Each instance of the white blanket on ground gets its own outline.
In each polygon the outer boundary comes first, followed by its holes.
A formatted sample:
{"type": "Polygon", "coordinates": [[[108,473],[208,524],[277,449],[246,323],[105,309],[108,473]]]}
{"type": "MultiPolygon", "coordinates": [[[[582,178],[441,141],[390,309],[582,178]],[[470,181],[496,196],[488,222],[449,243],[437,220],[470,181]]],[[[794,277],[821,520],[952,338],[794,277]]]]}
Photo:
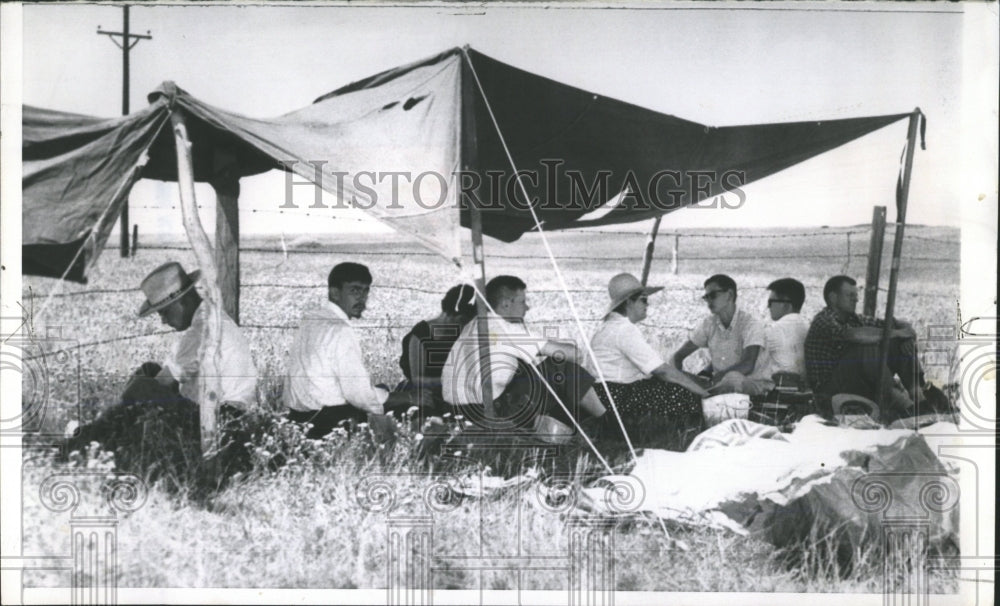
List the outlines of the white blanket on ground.
{"type": "MultiPolygon", "coordinates": [[[[723,512],[723,505],[752,501],[780,507],[809,492],[815,485],[830,482],[837,471],[849,467],[857,468],[859,474],[867,473],[868,461],[872,456],[911,446],[916,433],[911,430],[861,430],[827,425],[819,416],[808,416],[801,420],[791,434],[776,433],[769,427],[742,420],[725,421],[698,436],[687,453],[647,449],[639,457],[630,475],[607,476],[585,491],[596,511],[612,515],[625,511],[653,513],[659,517],[684,523],[729,528],[741,534],[749,532],[742,523],[723,512]],[[635,495],[627,508],[615,503],[609,496],[608,481],[635,495]]],[[[906,460],[919,460],[932,469],[922,471],[940,472],[944,467],[921,443],[921,453],[906,460]]]]}

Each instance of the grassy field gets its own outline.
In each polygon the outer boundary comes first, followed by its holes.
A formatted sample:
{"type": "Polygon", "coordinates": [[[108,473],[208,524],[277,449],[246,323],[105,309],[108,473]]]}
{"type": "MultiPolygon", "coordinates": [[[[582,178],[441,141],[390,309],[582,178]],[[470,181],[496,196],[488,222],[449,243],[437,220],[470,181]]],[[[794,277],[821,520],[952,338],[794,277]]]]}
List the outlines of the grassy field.
{"type": "MultiPolygon", "coordinates": [[[[414,506],[433,479],[411,457],[421,438],[405,430],[391,449],[379,448],[363,435],[308,443],[292,427],[280,426],[254,442],[257,468],[206,499],[194,502],[184,494],[153,485],[146,504],[118,525],[120,587],[385,587],[386,518],[359,508],[353,487],[372,472],[395,474],[404,507],[414,506]],[[279,451],[290,461],[278,472],[269,472],[265,460],[279,451]]],[[[400,339],[416,321],[435,315],[441,295],[463,277],[455,267],[401,239],[332,238],[298,242],[285,253],[255,252],[256,248],[282,248],[274,239],[243,242],[241,317],[260,374],[259,397],[274,409],[280,408],[280,379],[295,326],[303,310],[324,298],[326,273],[337,261],[354,260],[368,264],[376,280],[360,330],[367,363],[375,379],[393,385],[399,378],[400,339]]],[[[777,277],[794,276],[808,287],[804,314],[811,316],[821,309],[821,288],[828,276],[845,272],[863,281],[867,259],[867,233],[847,237],[840,228],[797,237],[804,230],[735,232],[685,231],[680,240],[678,274],[670,273],[670,236],[661,236],[649,283],[667,287],[653,298],[643,332],[667,356],[682,343],[689,328],[707,312],[700,298],[704,277],[717,272],[730,273],[740,285],[739,305],[765,317],[766,284],[777,277]]],[[[711,591],[881,591],[880,563],[862,556],[851,571],[838,570],[819,543],[803,545],[792,555],[755,539],[726,532],[630,521],[616,531],[616,581],[620,590],[711,591]]],[[[58,432],[78,399],[84,421],[115,399],[127,375],[142,361],[163,359],[174,339],[155,318],[137,319],[134,314],[142,300],[139,291],[83,293],[94,290],[134,289],[149,270],[172,258],[194,267],[190,251],[146,248],[133,259],[120,259],[112,249],[100,259],[88,285],[66,285],[34,330],[79,344],[79,386],[64,381],[50,390],[45,424],[58,432]]],[[[565,553],[567,513],[552,512],[526,490],[506,491],[493,498],[464,500],[435,520],[435,552],[452,555],[565,553]]],[[[911,321],[922,336],[933,326],[955,323],[958,288],[958,231],[953,229],[908,227],[896,314],[911,321]]],[[[607,279],[621,271],[640,272],[643,234],[563,233],[549,236],[587,337],[593,331],[605,305],[607,279]]],[[[528,284],[529,322],[538,330],[581,341],[556,275],[536,235],[513,244],[487,243],[487,273],[520,275],[528,284]]],[[[53,469],[50,459],[31,451],[24,467],[26,553],[67,553],[69,538],[63,518],[37,503],[38,485],[53,469]]],[[[455,568],[434,577],[439,588],[564,589],[567,573],[557,570],[485,574],[455,568]]],[[[953,382],[956,362],[951,352],[923,356],[929,377],[940,384],[953,382]]],[[[56,281],[25,277],[26,307],[40,305],[56,281]]],[[[68,573],[32,573],[37,585],[68,584],[68,573]]],[[[934,588],[949,591],[952,580],[946,573],[935,573],[934,588]]],[[[575,463],[581,481],[592,473],[591,460],[575,463]]],[[[95,455],[89,462],[97,472],[110,466],[95,455]]],[[[481,472],[471,463],[464,472],[481,472]]],[[[882,284],[889,280],[886,262],[882,284]]]]}

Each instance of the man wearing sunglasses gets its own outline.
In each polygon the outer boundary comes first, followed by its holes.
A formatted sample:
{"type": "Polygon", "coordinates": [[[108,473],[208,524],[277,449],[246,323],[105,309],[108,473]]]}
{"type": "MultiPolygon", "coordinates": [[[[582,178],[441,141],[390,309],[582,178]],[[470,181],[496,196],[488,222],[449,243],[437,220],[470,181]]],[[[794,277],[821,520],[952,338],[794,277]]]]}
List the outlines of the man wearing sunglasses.
{"type": "Polygon", "coordinates": [[[765,343],[763,327],[755,317],[736,306],[737,286],[732,278],[721,273],[710,277],[704,282],[705,293],[702,298],[707,304],[711,314],[692,330],[688,339],[673,356],[673,365],[683,371],[683,362],[691,354],[703,347],[708,349],[711,359],[710,366],[699,374],[710,376],[707,389],[713,393],[726,393],[739,391],[747,377],[753,373],[759,355],[765,343]]]}
{"type": "Polygon", "coordinates": [[[792,278],[783,278],[770,283],[767,288],[769,292],[767,307],[772,323],[765,330],[765,345],[758,359],[754,370],[738,391],[751,395],[764,395],[774,388],[773,376],[778,373],[791,373],[805,379],[805,340],[811,323],[800,314],[805,298],[805,289],[802,283],[792,278]]]}

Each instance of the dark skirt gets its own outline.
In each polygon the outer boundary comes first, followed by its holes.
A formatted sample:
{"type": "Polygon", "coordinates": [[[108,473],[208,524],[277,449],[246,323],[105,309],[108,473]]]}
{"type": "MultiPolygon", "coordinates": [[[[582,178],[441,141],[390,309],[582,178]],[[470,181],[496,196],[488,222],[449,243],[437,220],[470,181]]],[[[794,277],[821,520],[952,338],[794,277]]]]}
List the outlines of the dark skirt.
{"type": "MultiPolygon", "coordinates": [[[[626,384],[609,382],[605,384],[610,392],[621,416],[638,416],[655,415],[665,417],[679,417],[702,413],[701,398],[696,394],[677,384],[665,382],[655,377],[649,378],[626,384]]],[[[612,410],[607,394],[602,384],[595,384],[594,389],[606,408],[612,410]]]]}
{"type": "Polygon", "coordinates": [[[616,383],[594,384],[595,391],[608,410],[602,439],[623,441],[618,421],[613,412],[604,386],[611,392],[622,422],[634,446],[683,451],[702,428],[702,407],[700,397],[683,387],[652,377],[628,384],[616,383]]]}

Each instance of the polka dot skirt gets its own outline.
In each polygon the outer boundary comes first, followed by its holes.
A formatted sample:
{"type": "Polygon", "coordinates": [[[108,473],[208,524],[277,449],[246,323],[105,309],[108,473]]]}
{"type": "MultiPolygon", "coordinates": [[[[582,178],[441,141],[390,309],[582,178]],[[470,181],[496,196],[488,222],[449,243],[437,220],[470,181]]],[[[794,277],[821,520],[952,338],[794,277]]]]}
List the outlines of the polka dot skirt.
{"type": "MultiPolygon", "coordinates": [[[[623,416],[636,416],[653,415],[667,417],[677,417],[694,414],[700,414],[702,410],[701,400],[698,395],[677,384],[665,382],[654,377],[626,384],[606,382],[619,412],[623,416]]],[[[602,385],[594,383],[594,390],[606,408],[610,409],[607,393],[602,385]]]]}

